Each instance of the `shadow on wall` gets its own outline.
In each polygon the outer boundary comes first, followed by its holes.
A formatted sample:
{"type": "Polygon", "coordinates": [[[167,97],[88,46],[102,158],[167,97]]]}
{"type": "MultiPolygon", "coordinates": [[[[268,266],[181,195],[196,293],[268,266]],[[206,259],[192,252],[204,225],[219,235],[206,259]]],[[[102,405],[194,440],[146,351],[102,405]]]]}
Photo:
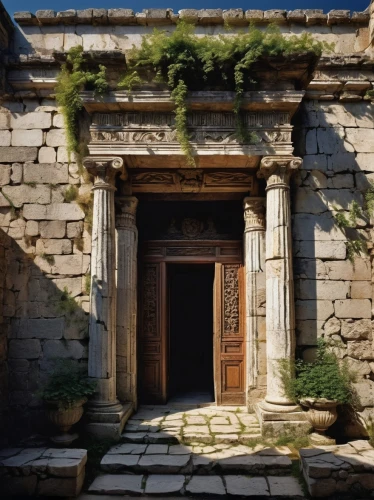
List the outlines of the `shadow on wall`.
{"type": "MultiPolygon", "coordinates": [[[[374,182],[374,112],[372,104],[364,102],[344,103],[305,101],[294,119],[294,133],[295,155],[303,157],[303,166],[294,179],[292,196],[294,273],[295,285],[297,353],[306,360],[313,359],[317,338],[323,336],[333,341],[338,358],[346,360],[351,370],[357,374],[356,389],[361,400],[360,416],[358,422],[353,422],[351,416],[346,417],[343,426],[341,418],[338,425],[348,436],[355,437],[365,432],[362,422],[374,417],[374,352],[372,346],[372,284],[371,251],[374,216],[365,214],[365,194],[374,182]],[[358,252],[349,261],[349,253],[353,240],[363,240],[368,252],[358,252]],[[342,229],[337,225],[336,213],[343,214],[352,227],[342,229]],[[361,213],[352,218],[352,208],[357,203],[361,213]]],[[[341,408],[341,413],[346,414],[345,408],[341,408]]]]}
{"type": "MultiPolygon", "coordinates": [[[[3,437],[10,443],[35,432],[45,434],[50,429],[42,405],[35,394],[43,383],[54,366],[54,358],[70,358],[83,365],[87,365],[88,351],[88,297],[85,288],[85,276],[82,272],[82,265],[74,271],[70,265],[70,275],[57,275],[55,259],[72,259],[73,255],[43,255],[36,258],[45,260],[50,272],[45,272],[34,262],[35,254],[27,252],[27,246],[32,249],[32,241],[22,239],[22,227],[27,223],[21,218],[15,218],[13,226],[9,228],[9,235],[0,229],[0,268],[1,272],[0,291],[3,296],[0,318],[1,323],[0,421],[3,437]]],[[[9,214],[9,209],[0,209],[4,213],[9,214]]]]}

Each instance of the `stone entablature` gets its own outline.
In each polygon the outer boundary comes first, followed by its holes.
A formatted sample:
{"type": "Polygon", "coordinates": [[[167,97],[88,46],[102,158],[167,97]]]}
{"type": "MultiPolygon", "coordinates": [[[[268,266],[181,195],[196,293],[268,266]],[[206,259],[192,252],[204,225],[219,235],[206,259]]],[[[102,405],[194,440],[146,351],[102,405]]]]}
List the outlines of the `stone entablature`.
{"type": "Polygon", "coordinates": [[[77,24],[108,25],[120,25],[161,26],[175,23],[180,19],[192,20],[199,24],[206,25],[222,25],[225,21],[238,26],[244,26],[254,21],[260,23],[296,24],[317,25],[328,25],[353,24],[358,25],[369,22],[369,15],[368,11],[360,12],[353,12],[351,16],[349,10],[331,10],[328,14],[318,9],[298,9],[291,11],[275,9],[265,11],[259,10],[253,10],[231,9],[227,10],[217,9],[181,9],[176,15],[172,9],[143,9],[143,13],[136,13],[131,9],[97,9],[76,10],[72,9],[58,12],[51,10],[38,10],[35,14],[25,11],[15,13],[15,20],[22,26],[37,25],[44,26],[60,24],[66,25],[77,24]]]}

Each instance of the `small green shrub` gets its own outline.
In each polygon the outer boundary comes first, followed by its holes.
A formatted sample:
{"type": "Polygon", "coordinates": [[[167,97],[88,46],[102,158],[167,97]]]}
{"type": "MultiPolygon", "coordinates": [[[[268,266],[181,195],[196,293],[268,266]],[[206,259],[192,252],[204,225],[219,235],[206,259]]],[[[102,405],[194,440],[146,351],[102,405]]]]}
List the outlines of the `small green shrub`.
{"type": "Polygon", "coordinates": [[[155,29],[153,33],[143,37],[140,48],[134,47],[127,56],[128,68],[124,77],[117,86],[131,91],[134,85],[140,85],[142,71],[152,68],[155,74],[154,81],[165,81],[171,90],[171,96],[175,103],[176,127],[179,141],[190,165],[194,164],[187,129],[187,112],[186,99],[188,90],[217,89],[236,91],[234,110],[237,119],[237,137],[242,142],[248,142],[250,139],[240,117],[243,93],[254,85],[251,71],[255,62],[264,57],[281,56],[290,56],[302,53],[313,52],[318,58],[324,49],[328,50],[332,48],[325,44],[314,40],[311,35],[305,33],[300,36],[283,37],[278,27],[271,25],[264,32],[252,26],[249,31],[227,36],[198,36],[194,34],[194,26],[185,22],[180,22],[172,33],[155,29]]]}
{"type": "Polygon", "coordinates": [[[354,392],[352,386],[352,377],[346,365],[340,364],[336,356],[329,348],[324,339],[320,338],[317,345],[316,359],[312,362],[307,362],[303,360],[296,360],[291,370],[288,361],[282,361],[280,369],[285,392],[292,400],[297,401],[307,398],[323,398],[337,401],[341,404],[352,404],[354,399],[354,392]]]}
{"type": "Polygon", "coordinates": [[[90,396],[95,392],[96,382],[88,378],[84,370],[77,363],[72,360],[64,359],[58,359],[56,362],[56,367],[51,373],[45,386],[38,392],[38,396],[46,402],[51,401],[58,402],[59,408],[66,408],[70,407],[77,401],[90,396]]]}
{"type": "Polygon", "coordinates": [[[43,252],[43,253],[40,254],[40,257],[47,262],[51,266],[55,264],[55,260],[54,255],[47,254],[43,252]]]}
{"type": "Polygon", "coordinates": [[[347,239],[346,244],[348,258],[353,264],[355,255],[360,256],[361,253],[367,253],[367,245],[365,240],[359,233],[356,238],[352,237],[348,232],[349,228],[355,229],[357,225],[357,219],[363,217],[373,210],[374,204],[374,193],[367,191],[366,195],[368,200],[365,208],[363,211],[356,201],[352,202],[348,216],[348,218],[343,212],[339,212],[335,206],[334,208],[337,212],[334,216],[335,223],[345,235],[347,239]]]}

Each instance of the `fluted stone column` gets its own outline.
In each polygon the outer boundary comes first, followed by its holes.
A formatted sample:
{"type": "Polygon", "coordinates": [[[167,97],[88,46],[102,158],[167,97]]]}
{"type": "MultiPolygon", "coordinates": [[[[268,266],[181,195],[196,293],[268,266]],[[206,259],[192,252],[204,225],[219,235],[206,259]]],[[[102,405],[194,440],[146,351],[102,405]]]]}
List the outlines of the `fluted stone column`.
{"type": "Polygon", "coordinates": [[[92,423],[90,431],[104,437],[117,437],[123,420],[123,407],[119,402],[116,395],[116,295],[115,272],[116,251],[115,238],[115,216],[114,203],[115,177],[118,172],[124,173],[122,158],[89,157],[84,160],[83,164],[89,173],[94,176],[94,187],[91,267],[90,317],[89,326],[89,351],[88,374],[97,381],[97,390],[90,403],[89,418],[92,423]]]}
{"type": "Polygon", "coordinates": [[[137,309],[137,259],[138,233],[136,225],[136,212],[138,201],[134,196],[124,196],[115,199],[116,209],[117,262],[116,276],[117,287],[117,394],[121,401],[130,401],[137,405],[136,388],[136,331],[137,309]]]}
{"type": "Polygon", "coordinates": [[[295,351],[294,289],[293,282],[290,200],[289,184],[292,173],[300,167],[302,159],[290,156],[269,156],[262,159],[258,175],[265,178],[267,182],[266,217],[266,330],[267,362],[267,392],[263,408],[269,411],[285,412],[294,411],[298,408],[284,393],[280,370],[279,359],[294,360],[295,351]]]}
{"type": "Polygon", "coordinates": [[[257,380],[259,372],[259,362],[260,346],[259,329],[261,298],[264,294],[265,286],[265,198],[246,197],[243,201],[244,217],[245,224],[244,239],[245,284],[246,290],[246,363],[247,375],[246,386],[247,402],[250,404],[254,402],[260,393],[257,386],[257,380]]]}

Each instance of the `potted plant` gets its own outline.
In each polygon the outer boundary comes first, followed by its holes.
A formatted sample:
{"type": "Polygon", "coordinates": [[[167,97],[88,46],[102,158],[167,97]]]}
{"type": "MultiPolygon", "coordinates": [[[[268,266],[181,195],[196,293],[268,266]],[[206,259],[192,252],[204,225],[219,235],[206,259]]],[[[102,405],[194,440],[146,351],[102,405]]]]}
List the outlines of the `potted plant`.
{"type": "Polygon", "coordinates": [[[334,353],[323,339],[318,339],[315,361],[296,360],[293,371],[282,366],[282,375],[285,391],[287,395],[309,409],[305,415],[316,432],[311,437],[312,442],[320,444],[329,444],[334,441],[325,435],[326,431],[337,419],[337,406],[341,404],[352,404],[353,398],[352,375],[344,362],[340,362],[334,353]]]}
{"type": "Polygon", "coordinates": [[[46,384],[39,393],[39,397],[45,402],[47,409],[47,416],[60,430],[61,434],[52,438],[55,443],[67,445],[77,438],[78,434],[69,434],[69,431],[73,425],[79,421],[83,414],[83,405],[87,402],[87,398],[95,392],[96,382],[88,378],[84,370],[77,363],[72,360],[61,359],[56,361],[56,367],[51,373],[46,384]]]}

